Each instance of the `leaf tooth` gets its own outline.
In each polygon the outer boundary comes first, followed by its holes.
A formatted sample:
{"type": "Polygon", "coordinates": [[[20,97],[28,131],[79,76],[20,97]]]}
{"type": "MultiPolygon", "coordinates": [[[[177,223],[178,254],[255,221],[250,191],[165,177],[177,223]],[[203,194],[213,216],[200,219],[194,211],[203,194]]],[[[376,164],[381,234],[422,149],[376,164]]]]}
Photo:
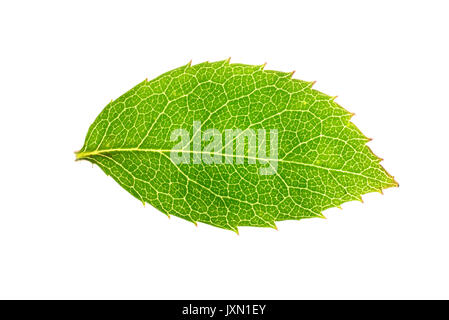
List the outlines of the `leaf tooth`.
{"type": "Polygon", "coordinates": [[[290,78],[292,78],[296,71],[297,70],[294,70],[290,72],[290,78]]]}
{"type": "Polygon", "coordinates": [[[326,215],[325,217],[324,214],[321,212],[317,213],[316,214],[317,219],[318,218],[327,219],[326,215]]]}
{"type": "Polygon", "coordinates": [[[229,57],[225,60],[228,65],[230,64],[231,57],[229,57]]]}
{"type": "Polygon", "coordinates": [[[264,70],[265,66],[266,68],[267,62],[264,62],[261,66],[261,70],[264,70]]]}
{"type": "MultiPolygon", "coordinates": [[[[366,145],[374,139],[365,136],[361,137],[364,138],[365,141],[364,142],[365,146],[369,148],[369,147],[366,145]]],[[[374,155],[376,159],[377,160],[380,158],[375,154],[374,153],[370,148],[370,150],[373,156],[374,155]]]]}
{"type": "Polygon", "coordinates": [[[187,64],[188,67],[191,67],[192,65],[192,58],[187,64]]]}
{"type": "Polygon", "coordinates": [[[314,85],[315,85],[317,81],[315,80],[316,81],[309,82],[310,86],[311,89],[314,85]]]}
{"type": "Polygon", "coordinates": [[[268,223],[268,227],[272,228],[276,230],[278,230],[277,225],[276,227],[275,221],[265,221],[268,223]]]}

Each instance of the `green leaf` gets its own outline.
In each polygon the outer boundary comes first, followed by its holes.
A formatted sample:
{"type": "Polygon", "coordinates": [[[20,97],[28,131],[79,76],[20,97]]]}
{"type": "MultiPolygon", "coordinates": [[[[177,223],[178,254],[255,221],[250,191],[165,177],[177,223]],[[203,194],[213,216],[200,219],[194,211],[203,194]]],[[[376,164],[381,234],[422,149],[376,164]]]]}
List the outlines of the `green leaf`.
{"type": "Polygon", "coordinates": [[[194,223],[201,222],[238,232],[238,226],[276,227],[275,221],[322,217],[322,211],[352,200],[361,200],[361,195],[398,185],[392,176],[388,174],[366,144],[370,139],[366,138],[350,120],[353,115],[337,104],[334,99],[312,88],[313,83],[292,79],[292,73],[264,70],[264,66],[233,64],[226,60],[212,63],[188,64],[168,72],[150,81],[145,80],[105,107],[89,129],[82,149],[76,153],[77,159],[84,159],[96,164],[108,175],[112,176],[123,188],[144,203],[148,203],[168,215],[174,215],[194,223]],[[261,132],[259,143],[266,137],[266,145],[258,145],[257,153],[252,153],[254,145],[241,132],[261,132]],[[222,141],[219,135],[208,141],[206,131],[210,129],[219,134],[238,129],[232,139],[222,141]],[[172,134],[182,128],[188,137],[180,137],[172,134]],[[184,162],[177,163],[176,156],[184,162]]]}

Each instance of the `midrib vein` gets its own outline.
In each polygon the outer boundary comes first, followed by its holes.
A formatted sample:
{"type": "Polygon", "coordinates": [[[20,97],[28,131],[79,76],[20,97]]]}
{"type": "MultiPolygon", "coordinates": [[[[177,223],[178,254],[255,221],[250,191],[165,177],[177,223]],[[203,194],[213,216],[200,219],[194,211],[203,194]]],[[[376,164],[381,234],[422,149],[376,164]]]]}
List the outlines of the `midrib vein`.
{"type": "Polygon", "coordinates": [[[195,151],[190,150],[174,149],[163,149],[121,148],[115,148],[113,149],[109,149],[97,150],[85,152],[80,152],[76,153],[76,160],[81,160],[87,157],[109,153],[118,152],[146,152],[159,153],[161,154],[174,152],[179,153],[181,152],[191,154],[204,154],[228,157],[248,159],[267,162],[272,161],[276,161],[280,163],[287,163],[316,168],[331,171],[343,173],[360,176],[371,180],[379,182],[384,183],[384,182],[373,177],[367,176],[361,173],[354,172],[340,169],[330,168],[318,165],[283,159],[263,158],[247,156],[248,155],[240,155],[228,154],[217,152],[195,151]]]}

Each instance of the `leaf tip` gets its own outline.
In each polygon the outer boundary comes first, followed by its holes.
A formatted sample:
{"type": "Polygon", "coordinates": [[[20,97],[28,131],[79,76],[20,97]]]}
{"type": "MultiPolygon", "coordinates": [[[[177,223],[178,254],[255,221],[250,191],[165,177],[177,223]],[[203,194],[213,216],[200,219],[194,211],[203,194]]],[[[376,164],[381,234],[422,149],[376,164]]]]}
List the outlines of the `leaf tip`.
{"type": "Polygon", "coordinates": [[[396,181],[394,176],[392,176],[392,179],[395,185],[395,187],[399,187],[399,183],[396,181]]]}

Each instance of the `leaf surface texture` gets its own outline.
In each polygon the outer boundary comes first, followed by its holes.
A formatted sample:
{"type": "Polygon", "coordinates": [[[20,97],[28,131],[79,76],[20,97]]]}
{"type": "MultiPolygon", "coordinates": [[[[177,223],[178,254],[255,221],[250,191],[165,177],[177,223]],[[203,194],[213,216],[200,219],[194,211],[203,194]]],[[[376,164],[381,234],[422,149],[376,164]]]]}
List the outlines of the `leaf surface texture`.
{"type": "MultiPolygon", "coordinates": [[[[201,222],[237,232],[239,226],[276,227],[275,221],[322,217],[322,211],[349,201],[361,199],[361,195],[398,185],[380,164],[381,159],[374,155],[366,144],[368,140],[350,120],[353,114],[338,105],[333,98],[311,88],[314,83],[292,79],[292,73],[265,70],[263,65],[233,64],[226,60],[211,63],[189,64],[168,72],[150,81],[145,80],[105,107],[88,130],[84,145],[77,155],[77,159],[84,159],[96,164],[136,198],[155,207],[165,214],[177,216],[192,222],[201,222]],[[169,138],[174,129],[184,128],[193,140],[193,121],[201,121],[203,131],[212,128],[224,133],[226,129],[278,130],[278,156],[276,174],[262,176],[259,171],[266,163],[248,163],[250,156],[245,154],[244,164],[174,164],[169,154],[175,143],[169,138]]],[[[234,156],[225,153],[224,146],[215,156],[234,156]]]]}

